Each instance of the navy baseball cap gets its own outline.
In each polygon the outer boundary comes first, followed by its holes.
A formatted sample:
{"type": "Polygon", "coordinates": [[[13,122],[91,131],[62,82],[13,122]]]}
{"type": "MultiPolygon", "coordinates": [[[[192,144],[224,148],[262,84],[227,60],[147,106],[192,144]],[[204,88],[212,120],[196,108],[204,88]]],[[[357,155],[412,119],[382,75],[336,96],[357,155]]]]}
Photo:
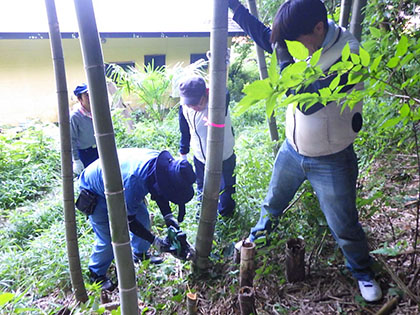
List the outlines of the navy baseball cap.
{"type": "Polygon", "coordinates": [[[75,96],[78,97],[82,94],[88,92],[88,88],[86,84],[83,83],[83,84],[77,86],[74,91],[73,90],[75,96]]]}
{"type": "Polygon", "coordinates": [[[180,101],[182,105],[197,105],[206,92],[206,86],[205,82],[203,78],[198,76],[194,76],[187,79],[180,83],[179,87],[180,95],[180,101]]]}

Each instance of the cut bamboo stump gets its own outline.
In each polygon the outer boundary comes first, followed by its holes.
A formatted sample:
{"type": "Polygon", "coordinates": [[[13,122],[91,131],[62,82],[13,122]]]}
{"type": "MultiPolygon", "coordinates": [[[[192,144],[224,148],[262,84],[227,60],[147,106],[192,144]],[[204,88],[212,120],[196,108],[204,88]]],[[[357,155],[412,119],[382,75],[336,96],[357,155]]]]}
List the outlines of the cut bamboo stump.
{"type": "Polygon", "coordinates": [[[253,288],[248,286],[245,286],[240,289],[239,294],[239,299],[240,311],[241,315],[248,315],[252,314],[256,315],[255,302],[254,294],[254,290],[253,288]]]}
{"type": "Polygon", "coordinates": [[[188,314],[190,315],[194,315],[198,314],[198,310],[197,303],[198,302],[197,298],[197,294],[189,292],[188,294],[187,292],[187,304],[188,314]]]}
{"type": "Polygon", "coordinates": [[[300,239],[289,239],[286,244],[286,278],[288,282],[294,282],[303,281],[305,278],[305,247],[304,240],[300,239]]]}
{"type": "Polygon", "coordinates": [[[255,269],[254,271],[255,265],[254,261],[255,255],[255,244],[252,242],[244,242],[241,247],[240,264],[240,276],[239,283],[240,287],[248,286],[251,287],[253,286],[253,281],[255,274],[255,269]]]}

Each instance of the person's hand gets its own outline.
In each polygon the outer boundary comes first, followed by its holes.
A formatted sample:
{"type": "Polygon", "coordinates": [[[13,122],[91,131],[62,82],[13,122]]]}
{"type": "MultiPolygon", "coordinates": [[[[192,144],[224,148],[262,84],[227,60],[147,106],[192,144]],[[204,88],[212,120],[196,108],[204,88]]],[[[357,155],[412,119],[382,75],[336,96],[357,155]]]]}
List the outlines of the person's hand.
{"type": "Polygon", "coordinates": [[[84,166],[81,160],[79,159],[73,161],[73,173],[76,175],[81,175],[79,174],[83,171],[84,167],[84,166]]]}
{"type": "Polygon", "coordinates": [[[169,252],[170,250],[170,245],[168,240],[166,239],[168,238],[162,239],[156,236],[152,244],[153,247],[160,252],[169,252]]]}
{"type": "Polygon", "coordinates": [[[171,213],[164,216],[164,220],[167,227],[173,226],[175,229],[179,230],[180,228],[178,222],[174,217],[172,213],[171,213]]]}
{"type": "Polygon", "coordinates": [[[242,4],[238,1],[240,0],[228,0],[228,5],[230,9],[234,12],[238,9],[237,8],[242,4]]]}
{"type": "Polygon", "coordinates": [[[187,154],[181,154],[180,152],[180,158],[183,160],[187,160],[187,154]]]}

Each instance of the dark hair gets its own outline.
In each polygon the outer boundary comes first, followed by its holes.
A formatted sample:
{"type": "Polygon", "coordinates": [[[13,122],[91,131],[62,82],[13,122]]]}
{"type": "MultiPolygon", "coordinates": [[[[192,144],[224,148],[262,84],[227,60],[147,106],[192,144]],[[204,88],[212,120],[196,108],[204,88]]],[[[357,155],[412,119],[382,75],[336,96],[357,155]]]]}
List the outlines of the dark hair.
{"type": "Polygon", "coordinates": [[[284,46],[284,40],[296,40],[299,36],[309,34],[313,32],[315,26],[321,21],[324,23],[325,29],[327,29],[327,12],[324,3],[320,0],[288,0],[282,4],[278,10],[274,19],[270,41],[274,44],[274,42],[284,46]]]}

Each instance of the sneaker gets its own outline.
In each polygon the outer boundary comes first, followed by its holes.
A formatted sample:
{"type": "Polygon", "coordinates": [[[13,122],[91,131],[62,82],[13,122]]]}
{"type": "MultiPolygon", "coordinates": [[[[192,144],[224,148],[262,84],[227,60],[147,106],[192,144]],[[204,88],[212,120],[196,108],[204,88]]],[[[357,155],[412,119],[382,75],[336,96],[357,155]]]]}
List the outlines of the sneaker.
{"type": "Polygon", "coordinates": [[[133,253],[133,259],[135,263],[138,263],[145,260],[150,260],[150,263],[155,264],[159,264],[163,263],[164,259],[162,257],[158,256],[154,256],[146,252],[147,253],[141,253],[139,254],[133,253]]]}
{"type": "Polygon", "coordinates": [[[89,277],[89,279],[92,284],[95,283],[97,283],[101,285],[102,290],[108,291],[111,292],[118,286],[112,282],[106,275],[98,275],[92,271],[90,270],[89,277]]]}
{"type": "Polygon", "coordinates": [[[374,302],[380,300],[382,297],[382,291],[379,285],[375,280],[363,281],[359,280],[358,282],[361,294],[364,300],[368,302],[374,302]]]}

